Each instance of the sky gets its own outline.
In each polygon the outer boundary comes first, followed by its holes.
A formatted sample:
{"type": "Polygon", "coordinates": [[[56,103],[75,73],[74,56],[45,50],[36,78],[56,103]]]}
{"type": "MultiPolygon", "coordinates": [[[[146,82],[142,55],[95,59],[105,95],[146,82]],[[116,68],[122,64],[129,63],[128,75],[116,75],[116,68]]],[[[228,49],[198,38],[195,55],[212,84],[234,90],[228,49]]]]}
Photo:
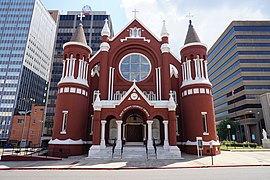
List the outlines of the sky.
{"type": "Polygon", "coordinates": [[[212,0],[41,0],[46,8],[50,10],[53,9],[59,10],[63,15],[68,11],[77,10],[81,10],[83,6],[90,5],[93,11],[106,11],[111,17],[113,23],[114,33],[116,34],[124,28],[134,17],[134,9],[138,10],[137,18],[159,38],[162,26],[162,21],[165,20],[167,29],[170,35],[169,39],[172,52],[179,57],[179,49],[183,46],[188,27],[189,21],[188,15],[190,14],[194,17],[191,17],[192,23],[202,43],[206,44],[209,49],[229,25],[234,20],[270,20],[270,0],[228,0],[224,1],[212,0]]]}

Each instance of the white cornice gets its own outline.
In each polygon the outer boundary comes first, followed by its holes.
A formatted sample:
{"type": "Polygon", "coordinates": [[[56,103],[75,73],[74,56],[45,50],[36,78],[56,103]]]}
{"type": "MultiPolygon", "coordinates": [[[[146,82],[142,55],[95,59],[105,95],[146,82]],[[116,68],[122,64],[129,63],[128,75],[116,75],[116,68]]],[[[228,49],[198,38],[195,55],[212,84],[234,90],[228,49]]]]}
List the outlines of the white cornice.
{"type": "Polygon", "coordinates": [[[199,78],[198,79],[192,80],[186,80],[182,82],[182,84],[181,88],[185,86],[196,84],[206,84],[212,86],[211,82],[207,79],[199,78]]]}
{"type": "Polygon", "coordinates": [[[200,46],[204,46],[207,50],[207,45],[203,43],[197,42],[192,42],[194,43],[189,43],[185,45],[180,48],[180,52],[185,48],[191,46],[199,45],[200,46]]]}
{"type": "Polygon", "coordinates": [[[90,46],[89,48],[89,46],[79,42],[68,42],[64,44],[63,47],[64,48],[69,45],[77,45],[82,46],[86,48],[90,51],[90,54],[92,54],[92,50],[90,46]]]}
{"type": "Polygon", "coordinates": [[[80,78],[74,79],[74,77],[63,77],[65,78],[61,78],[61,79],[58,83],[58,85],[64,83],[73,83],[83,85],[89,87],[89,86],[86,80],[84,80],[80,78]]]}

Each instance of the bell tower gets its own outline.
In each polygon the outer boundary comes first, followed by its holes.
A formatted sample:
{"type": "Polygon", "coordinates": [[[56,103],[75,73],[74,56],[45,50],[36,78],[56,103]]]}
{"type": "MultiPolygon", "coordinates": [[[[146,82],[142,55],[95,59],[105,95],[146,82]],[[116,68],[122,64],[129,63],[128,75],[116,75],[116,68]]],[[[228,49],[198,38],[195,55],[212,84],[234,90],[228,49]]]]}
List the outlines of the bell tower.
{"type": "Polygon", "coordinates": [[[70,41],[63,45],[64,50],[63,69],[62,77],[58,85],[58,93],[56,103],[56,111],[54,119],[54,124],[52,140],[49,143],[49,154],[53,156],[64,156],[77,155],[85,153],[89,147],[88,143],[89,127],[88,129],[89,109],[89,89],[88,72],[89,60],[92,50],[87,44],[82,23],[80,23],[73,35],[70,41]]]}
{"type": "Polygon", "coordinates": [[[197,143],[196,141],[197,137],[202,138],[203,142],[203,155],[210,155],[210,144],[212,144],[214,148],[213,150],[213,154],[219,154],[220,152],[216,129],[214,111],[213,101],[212,94],[212,85],[208,79],[207,62],[207,47],[200,40],[190,20],[188,30],[185,41],[184,46],[180,49],[182,73],[181,98],[182,114],[184,134],[183,138],[184,142],[182,143],[185,147],[186,151],[193,154],[197,154],[197,143]]]}

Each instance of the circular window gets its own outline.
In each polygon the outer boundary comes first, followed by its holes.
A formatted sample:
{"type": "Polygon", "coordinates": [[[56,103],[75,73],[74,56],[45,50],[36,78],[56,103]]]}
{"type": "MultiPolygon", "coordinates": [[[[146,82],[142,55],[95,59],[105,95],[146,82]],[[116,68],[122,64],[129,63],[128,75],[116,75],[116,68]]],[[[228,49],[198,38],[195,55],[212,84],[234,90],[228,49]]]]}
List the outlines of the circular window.
{"type": "Polygon", "coordinates": [[[121,74],[124,78],[125,79],[129,81],[134,81],[138,82],[142,81],[147,78],[150,73],[151,66],[149,61],[144,55],[136,53],[137,54],[130,54],[126,56],[121,60],[120,65],[120,72],[121,74]]]}

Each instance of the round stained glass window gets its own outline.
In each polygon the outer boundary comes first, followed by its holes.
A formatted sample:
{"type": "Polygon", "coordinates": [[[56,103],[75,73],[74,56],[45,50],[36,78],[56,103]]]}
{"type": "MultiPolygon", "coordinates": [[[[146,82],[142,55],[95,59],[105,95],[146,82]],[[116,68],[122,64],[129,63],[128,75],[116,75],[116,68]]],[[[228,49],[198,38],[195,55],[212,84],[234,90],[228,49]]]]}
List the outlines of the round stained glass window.
{"type": "Polygon", "coordinates": [[[136,53],[137,54],[133,53],[135,54],[130,54],[126,56],[121,60],[120,65],[120,72],[124,79],[128,80],[129,81],[134,81],[138,82],[142,81],[146,79],[150,73],[151,69],[151,66],[149,61],[144,55],[136,53]]]}

